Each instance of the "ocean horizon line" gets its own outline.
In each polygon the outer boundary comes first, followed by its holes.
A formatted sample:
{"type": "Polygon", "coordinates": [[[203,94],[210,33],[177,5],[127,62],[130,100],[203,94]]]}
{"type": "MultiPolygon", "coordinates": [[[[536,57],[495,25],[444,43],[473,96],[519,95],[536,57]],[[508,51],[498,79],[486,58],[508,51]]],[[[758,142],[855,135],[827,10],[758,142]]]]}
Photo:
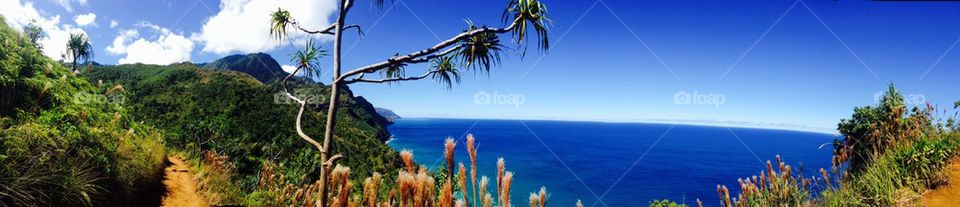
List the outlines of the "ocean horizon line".
{"type": "Polygon", "coordinates": [[[489,120],[493,121],[497,120],[502,121],[545,121],[568,122],[583,122],[602,123],[625,124],[654,124],[696,126],[717,127],[748,129],[773,130],[813,133],[833,135],[836,136],[840,135],[836,129],[821,128],[799,125],[772,123],[756,123],[748,122],[726,121],[696,120],[607,120],[575,119],[561,119],[539,118],[492,118],[484,117],[480,118],[466,117],[426,117],[413,116],[409,117],[402,117],[401,119],[414,119],[453,120],[489,120]]]}

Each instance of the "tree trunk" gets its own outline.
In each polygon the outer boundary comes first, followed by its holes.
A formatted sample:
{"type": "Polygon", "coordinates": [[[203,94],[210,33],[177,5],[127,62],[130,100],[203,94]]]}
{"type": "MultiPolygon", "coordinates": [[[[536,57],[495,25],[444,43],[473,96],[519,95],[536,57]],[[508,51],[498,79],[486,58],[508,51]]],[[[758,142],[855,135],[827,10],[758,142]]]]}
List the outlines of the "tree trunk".
{"type": "Polygon", "coordinates": [[[72,68],[71,66],[72,71],[70,71],[76,73],[78,72],[76,68],[77,60],[78,59],[77,55],[72,56],[74,57],[72,62],[72,68]]]}
{"type": "MultiPolygon", "coordinates": [[[[336,121],[337,107],[339,103],[339,88],[341,85],[338,80],[341,74],[341,47],[343,26],[345,21],[345,16],[351,5],[351,0],[342,0],[340,3],[340,9],[334,30],[333,67],[333,74],[331,87],[330,98],[328,105],[323,144],[324,149],[321,153],[321,159],[324,165],[333,165],[333,162],[328,162],[329,156],[331,152],[331,141],[334,137],[334,132],[336,121]]],[[[328,201],[327,196],[328,190],[327,181],[328,171],[333,166],[321,166],[321,200],[320,205],[325,207],[328,201]]]]}

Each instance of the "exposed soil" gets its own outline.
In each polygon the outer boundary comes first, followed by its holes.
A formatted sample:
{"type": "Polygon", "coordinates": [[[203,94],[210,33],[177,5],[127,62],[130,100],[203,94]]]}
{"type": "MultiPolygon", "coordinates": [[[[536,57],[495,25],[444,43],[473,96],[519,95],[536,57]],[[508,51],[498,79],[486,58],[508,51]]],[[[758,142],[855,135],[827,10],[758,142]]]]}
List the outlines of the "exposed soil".
{"type": "Polygon", "coordinates": [[[947,173],[949,178],[949,182],[947,185],[941,186],[924,194],[921,201],[923,206],[934,207],[951,207],[960,205],[960,158],[956,158],[951,160],[950,164],[947,167],[947,173]]]}
{"type": "Polygon", "coordinates": [[[184,161],[176,157],[168,157],[170,165],[164,169],[164,179],[162,182],[166,190],[161,206],[168,207],[206,207],[210,206],[197,191],[197,187],[189,167],[184,161]]]}

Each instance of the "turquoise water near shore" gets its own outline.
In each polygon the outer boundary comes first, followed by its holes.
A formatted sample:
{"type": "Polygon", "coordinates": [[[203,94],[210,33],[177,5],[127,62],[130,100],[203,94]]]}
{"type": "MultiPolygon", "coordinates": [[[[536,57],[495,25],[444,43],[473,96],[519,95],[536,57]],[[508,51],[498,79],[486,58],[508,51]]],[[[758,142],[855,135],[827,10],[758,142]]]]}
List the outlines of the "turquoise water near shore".
{"type": "Polygon", "coordinates": [[[838,135],[780,130],[668,124],[555,121],[483,120],[453,119],[399,119],[389,129],[394,138],[387,144],[396,149],[411,149],[417,162],[432,168],[443,166],[443,140],[451,136],[458,141],[456,159],[469,164],[464,146],[467,132],[474,134],[479,145],[479,165],[478,174],[496,178],[495,164],[498,157],[505,157],[507,169],[516,173],[512,193],[513,205],[526,204],[529,193],[545,186],[550,193],[549,203],[553,206],[573,206],[578,198],[583,200],[585,206],[645,206],[652,199],[668,199],[694,205],[697,198],[703,200],[705,206],[717,206],[719,199],[715,190],[718,184],[727,185],[733,191],[739,191],[736,179],[758,174],[764,167],[763,163],[779,155],[798,172],[808,176],[815,175],[818,169],[829,167],[832,147],[828,144],[838,135]]]}

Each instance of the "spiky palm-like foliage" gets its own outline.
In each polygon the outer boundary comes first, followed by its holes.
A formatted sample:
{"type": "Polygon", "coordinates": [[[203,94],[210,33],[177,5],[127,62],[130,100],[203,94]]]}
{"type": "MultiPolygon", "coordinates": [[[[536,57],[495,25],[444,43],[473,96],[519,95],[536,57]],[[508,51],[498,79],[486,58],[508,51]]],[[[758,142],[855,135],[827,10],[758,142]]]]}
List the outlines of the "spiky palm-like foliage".
{"type": "Polygon", "coordinates": [[[86,62],[92,60],[94,53],[93,48],[85,34],[81,33],[75,34],[70,34],[67,44],[67,49],[66,54],[72,58],[72,69],[75,73],[77,71],[76,67],[78,60],[82,59],[86,62]]]}
{"type": "Polygon", "coordinates": [[[290,15],[290,12],[282,9],[278,8],[279,9],[271,14],[271,22],[270,33],[271,37],[278,39],[276,40],[281,40],[287,36],[287,27],[292,23],[292,19],[290,15]]]}
{"type": "MultiPolygon", "coordinates": [[[[489,72],[490,67],[499,64],[500,60],[500,56],[503,46],[500,42],[498,36],[492,32],[486,32],[464,39],[461,44],[460,48],[457,52],[457,57],[459,57],[463,66],[473,69],[482,69],[481,72],[489,72]]],[[[467,21],[469,27],[468,31],[478,29],[469,21],[467,21]]]]}
{"type": "Polygon", "coordinates": [[[524,53],[525,55],[526,46],[524,43],[527,38],[528,33],[528,29],[532,27],[539,38],[538,45],[540,49],[545,51],[549,49],[548,32],[547,26],[552,22],[548,17],[548,13],[546,5],[537,0],[511,0],[508,5],[503,15],[503,21],[506,23],[517,23],[519,28],[513,28],[512,33],[518,44],[524,47],[524,53]]]}
{"type": "Polygon", "coordinates": [[[433,60],[432,65],[435,71],[432,73],[431,77],[439,83],[446,86],[447,88],[451,88],[454,83],[460,83],[460,75],[455,63],[453,57],[449,56],[445,56],[433,60]]]}
{"type": "Polygon", "coordinates": [[[321,68],[319,64],[319,59],[325,56],[325,50],[320,49],[320,47],[316,45],[312,39],[308,39],[305,44],[304,49],[296,51],[291,59],[296,65],[296,69],[293,73],[294,75],[298,73],[302,70],[305,78],[319,77],[321,73],[321,68]]]}
{"type": "Polygon", "coordinates": [[[384,70],[381,71],[381,74],[386,78],[400,78],[405,77],[405,67],[408,65],[405,63],[397,63],[392,65],[384,70]]]}

